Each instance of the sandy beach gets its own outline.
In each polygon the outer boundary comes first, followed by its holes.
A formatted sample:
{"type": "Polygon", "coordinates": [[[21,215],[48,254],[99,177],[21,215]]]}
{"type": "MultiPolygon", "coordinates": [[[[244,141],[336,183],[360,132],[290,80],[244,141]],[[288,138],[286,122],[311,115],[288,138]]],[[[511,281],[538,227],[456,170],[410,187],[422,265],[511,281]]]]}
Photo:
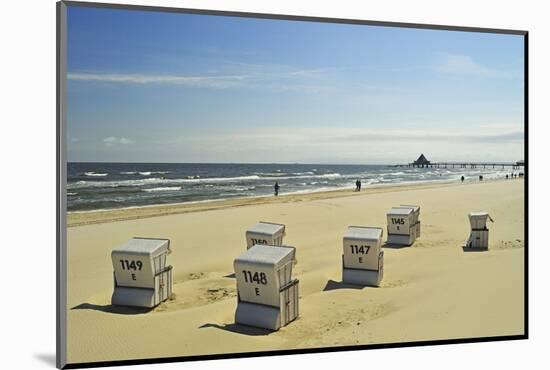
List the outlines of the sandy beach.
{"type": "Polygon", "coordinates": [[[68,363],[259,351],[379,343],[496,336],[524,334],[524,182],[520,179],[489,182],[429,184],[368,189],[364,192],[343,191],[233,200],[217,202],[140,208],[102,212],[71,213],[68,217],[68,363]],[[288,231],[283,243],[297,247],[298,262],[293,275],[300,280],[300,318],[289,325],[274,333],[233,324],[237,300],[233,274],[233,259],[246,250],[245,229],[260,220],[284,223],[288,231]],[[174,270],[174,298],[149,312],[110,306],[113,284],[110,250],[134,236],[170,238],[172,252],[168,259],[174,270]],[[398,204],[417,204],[421,206],[422,235],[412,247],[384,247],[384,279],[380,288],[355,288],[341,284],[342,237],[348,225],[377,226],[386,228],[386,211],[398,204]],[[468,211],[488,211],[496,222],[490,225],[489,252],[464,252],[462,247],[469,234],[468,211]]]}

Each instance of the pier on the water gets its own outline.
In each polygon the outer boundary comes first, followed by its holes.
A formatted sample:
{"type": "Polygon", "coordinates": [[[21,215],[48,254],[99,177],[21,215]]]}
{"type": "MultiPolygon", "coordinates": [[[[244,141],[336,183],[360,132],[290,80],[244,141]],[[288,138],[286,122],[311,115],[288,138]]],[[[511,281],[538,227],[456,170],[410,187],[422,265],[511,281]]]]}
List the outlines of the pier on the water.
{"type": "Polygon", "coordinates": [[[492,168],[502,168],[509,167],[516,170],[523,169],[525,165],[523,160],[518,161],[514,162],[432,162],[426,159],[426,158],[422,153],[419,158],[415,161],[401,166],[424,168],[492,168]]]}

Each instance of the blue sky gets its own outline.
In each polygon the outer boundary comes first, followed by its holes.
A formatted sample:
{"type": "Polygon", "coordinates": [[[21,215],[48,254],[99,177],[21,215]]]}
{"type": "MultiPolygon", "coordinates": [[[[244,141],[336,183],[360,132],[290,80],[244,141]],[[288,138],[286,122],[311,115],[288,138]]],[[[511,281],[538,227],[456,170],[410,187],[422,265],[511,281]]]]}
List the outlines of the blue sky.
{"type": "Polygon", "coordinates": [[[404,163],[414,159],[423,151],[430,160],[517,160],[523,158],[523,37],[519,36],[244,18],[68,7],[68,156],[70,161],[180,162],[356,163],[381,164],[404,163]]]}

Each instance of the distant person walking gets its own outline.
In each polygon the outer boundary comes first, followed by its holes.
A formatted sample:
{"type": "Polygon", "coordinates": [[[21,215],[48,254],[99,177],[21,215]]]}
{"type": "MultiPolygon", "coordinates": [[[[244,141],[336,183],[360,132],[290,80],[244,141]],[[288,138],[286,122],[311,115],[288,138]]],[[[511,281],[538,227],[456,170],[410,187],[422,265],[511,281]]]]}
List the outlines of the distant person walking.
{"type": "Polygon", "coordinates": [[[481,175],[479,175],[479,181],[483,181],[483,176],[481,175]]]}
{"type": "Polygon", "coordinates": [[[506,175],[506,179],[509,179],[509,175],[507,173],[506,175]]]}
{"type": "Polygon", "coordinates": [[[274,186],[274,195],[277,196],[278,196],[279,192],[279,189],[280,187],[277,181],[274,186]]]}
{"type": "Polygon", "coordinates": [[[358,180],[358,191],[360,192],[361,191],[361,187],[362,185],[361,180],[358,180]]]}
{"type": "Polygon", "coordinates": [[[465,179],[464,176],[461,176],[461,182],[464,182],[465,179]]]}
{"type": "Polygon", "coordinates": [[[360,182],[358,178],[355,183],[356,186],[355,191],[360,191],[360,182]]]}

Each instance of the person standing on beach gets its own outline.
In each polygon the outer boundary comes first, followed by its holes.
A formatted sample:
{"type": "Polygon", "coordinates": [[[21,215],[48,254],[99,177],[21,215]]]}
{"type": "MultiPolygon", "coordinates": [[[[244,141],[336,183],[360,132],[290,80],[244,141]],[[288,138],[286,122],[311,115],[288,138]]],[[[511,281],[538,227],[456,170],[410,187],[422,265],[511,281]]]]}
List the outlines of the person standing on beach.
{"type": "Polygon", "coordinates": [[[277,181],[274,186],[274,195],[277,196],[278,196],[279,190],[279,185],[277,181]]]}
{"type": "Polygon", "coordinates": [[[360,192],[361,191],[361,187],[362,185],[361,180],[358,180],[358,191],[360,192]]]}
{"type": "Polygon", "coordinates": [[[461,182],[464,182],[464,178],[465,180],[464,176],[461,176],[461,182]]]}
{"type": "Polygon", "coordinates": [[[358,178],[355,183],[356,186],[355,191],[359,191],[360,187],[360,182],[358,178]]]}

